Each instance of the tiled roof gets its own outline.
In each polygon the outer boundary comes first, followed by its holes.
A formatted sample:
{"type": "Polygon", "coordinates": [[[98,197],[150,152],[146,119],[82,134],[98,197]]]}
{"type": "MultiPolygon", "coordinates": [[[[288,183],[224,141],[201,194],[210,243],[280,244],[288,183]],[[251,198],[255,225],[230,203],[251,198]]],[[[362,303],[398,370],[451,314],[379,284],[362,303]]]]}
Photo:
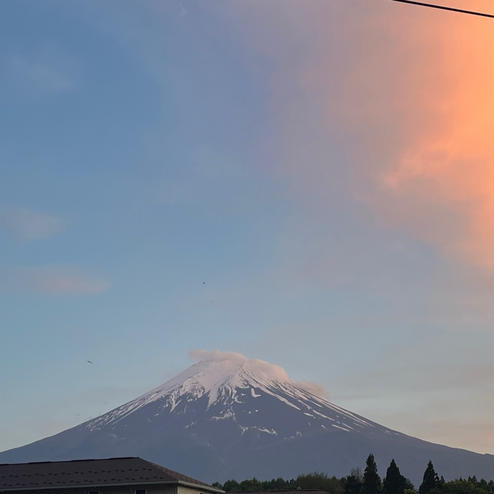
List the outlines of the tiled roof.
{"type": "Polygon", "coordinates": [[[135,485],[151,483],[181,483],[192,484],[209,491],[221,492],[202,482],[143,459],[136,457],[128,457],[124,458],[96,459],[10,464],[0,464],[0,491],[35,489],[48,489],[68,487],[102,486],[109,485],[130,484],[135,485]]]}

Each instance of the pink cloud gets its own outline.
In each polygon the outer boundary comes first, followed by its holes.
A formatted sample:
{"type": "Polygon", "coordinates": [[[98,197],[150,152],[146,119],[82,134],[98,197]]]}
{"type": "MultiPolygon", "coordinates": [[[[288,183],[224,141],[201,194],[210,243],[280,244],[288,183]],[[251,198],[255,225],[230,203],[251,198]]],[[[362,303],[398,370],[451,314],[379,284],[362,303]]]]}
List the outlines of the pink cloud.
{"type": "Polygon", "coordinates": [[[110,283],[102,278],[84,273],[79,268],[64,266],[45,266],[41,267],[22,267],[10,268],[2,270],[1,275],[0,290],[14,292],[31,293],[53,295],[68,294],[72,295],[83,294],[95,294],[103,292],[109,289],[110,283]]]}
{"type": "Polygon", "coordinates": [[[65,222],[61,219],[55,216],[24,208],[0,207],[0,226],[13,233],[17,236],[23,239],[30,240],[40,239],[49,237],[61,231],[65,226],[65,222]]]}

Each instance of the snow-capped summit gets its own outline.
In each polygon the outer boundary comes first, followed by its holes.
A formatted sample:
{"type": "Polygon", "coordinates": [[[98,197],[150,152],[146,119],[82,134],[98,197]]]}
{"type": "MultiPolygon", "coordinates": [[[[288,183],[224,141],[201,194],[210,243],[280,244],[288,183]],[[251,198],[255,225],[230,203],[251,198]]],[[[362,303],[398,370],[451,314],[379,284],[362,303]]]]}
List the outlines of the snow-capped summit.
{"type": "MultiPolygon", "coordinates": [[[[118,422],[140,409],[154,404],[158,405],[154,417],[164,414],[184,414],[188,409],[202,407],[202,416],[211,420],[228,419],[235,422],[242,435],[251,429],[275,435],[280,433],[275,427],[271,419],[266,417],[252,425],[252,417],[246,422],[241,417],[246,414],[261,417],[265,413],[259,409],[259,400],[277,400],[297,411],[302,423],[295,432],[300,435],[311,433],[316,426],[325,429],[332,427],[347,431],[364,427],[382,427],[336,406],[313,392],[307,384],[293,382],[282,367],[257,359],[250,359],[241,354],[228,352],[196,350],[190,354],[197,362],[183,372],[149,392],[87,423],[86,427],[93,431],[118,422]]],[[[293,431],[289,430],[285,433],[293,436],[293,431]]]]}
{"type": "Polygon", "coordinates": [[[294,386],[292,382],[282,367],[257,359],[250,359],[239,353],[214,351],[196,350],[189,353],[196,363],[168,381],[128,403],[123,405],[88,423],[87,427],[91,429],[99,428],[103,425],[115,422],[143,407],[158,401],[162,403],[163,412],[177,413],[177,406],[182,403],[194,401],[203,397],[207,398],[207,409],[219,402],[226,406],[230,406],[234,403],[240,403],[240,395],[246,390],[250,389],[252,396],[256,397],[255,389],[262,390],[269,394],[273,394],[272,389],[294,386]]]}
{"type": "Polygon", "coordinates": [[[177,395],[194,393],[198,398],[204,394],[208,395],[210,404],[216,401],[220,395],[234,399],[236,395],[236,390],[251,387],[261,387],[265,388],[292,383],[285,371],[282,367],[257,359],[250,359],[239,353],[214,351],[197,350],[189,353],[197,362],[180,374],[139,398],[144,398],[153,400],[175,391],[177,395]]]}
{"type": "Polygon", "coordinates": [[[378,464],[384,469],[394,457],[405,475],[418,482],[428,460],[432,459],[437,469],[447,477],[475,475],[479,477],[492,478],[492,457],[429,443],[392,430],[329,402],[318,387],[292,381],[282,367],[260,360],[250,359],[238,353],[197,351],[190,352],[196,363],[172,379],[133,400],[81,425],[23,447],[0,453],[0,462],[59,460],[94,457],[139,456],[208,481],[251,478],[293,477],[302,472],[323,471],[333,475],[346,475],[354,467],[361,466],[370,452],[375,454],[378,464]]]}

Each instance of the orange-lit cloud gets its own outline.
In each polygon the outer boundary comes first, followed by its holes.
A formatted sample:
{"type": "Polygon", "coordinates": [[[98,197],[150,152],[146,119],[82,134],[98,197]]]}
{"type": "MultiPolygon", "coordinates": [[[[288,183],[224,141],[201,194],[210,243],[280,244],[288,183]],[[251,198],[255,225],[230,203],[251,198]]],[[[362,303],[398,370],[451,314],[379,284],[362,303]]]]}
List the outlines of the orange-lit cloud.
{"type": "Polygon", "coordinates": [[[431,15],[428,11],[414,17],[400,20],[400,31],[394,29],[393,38],[403,51],[396,65],[401,74],[389,97],[410,103],[396,116],[395,129],[389,121],[390,135],[401,133],[407,135],[394,150],[388,163],[374,163],[374,194],[372,200],[380,214],[397,225],[409,228],[422,239],[435,245],[444,253],[492,270],[494,266],[493,258],[494,218],[492,205],[494,176],[494,62],[493,25],[476,18],[431,15]]]}
{"type": "Polygon", "coordinates": [[[494,210],[492,206],[494,175],[494,45],[492,24],[482,19],[425,10],[402,9],[391,14],[389,4],[386,13],[383,8],[358,24],[364,36],[374,37],[377,28],[388,44],[379,43],[375,53],[357,52],[354,66],[347,77],[343,76],[342,82],[348,89],[340,110],[369,151],[369,161],[363,168],[369,201],[384,220],[398,227],[407,229],[424,241],[437,247],[443,254],[493,270],[494,210]]]}
{"type": "MultiPolygon", "coordinates": [[[[286,157],[278,168],[312,196],[328,197],[335,178],[335,165],[331,168],[325,160],[324,133],[329,137],[340,131],[352,153],[350,168],[344,179],[348,194],[370,206],[378,220],[385,226],[401,229],[438,250],[443,256],[492,271],[494,238],[493,189],[494,173],[494,25],[487,19],[388,2],[349,1],[333,2],[313,0],[302,4],[288,0],[270,7],[257,4],[269,21],[260,33],[259,50],[266,54],[275,53],[272,105],[280,126],[286,157]],[[282,91],[288,76],[292,86],[291,93],[282,91]],[[284,51],[286,59],[278,56],[283,42],[289,46],[284,51]],[[277,66],[285,81],[276,80],[277,66]]],[[[478,9],[491,7],[479,1],[478,9]]]]}

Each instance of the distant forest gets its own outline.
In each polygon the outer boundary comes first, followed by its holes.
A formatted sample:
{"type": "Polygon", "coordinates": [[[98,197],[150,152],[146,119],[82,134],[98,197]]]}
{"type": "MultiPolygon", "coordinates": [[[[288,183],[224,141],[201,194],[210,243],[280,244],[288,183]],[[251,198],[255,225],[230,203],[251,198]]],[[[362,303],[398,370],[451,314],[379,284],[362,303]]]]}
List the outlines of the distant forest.
{"type": "Polygon", "coordinates": [[[437,474],[430,460],[424,472],[422,483],[417,490],[410,480],[401,474],[396,462],[392,460],[386,472],[386,476],[381,480],[374,457],[371,453],[367,459],[364,473],[359,469],[354,469],[351,474],[343,478],[331,477],[323,473],[313,473],[300,475],[295,479],[286,480],[281,478],[265,481],[261,481],[254,478],[239,482],[230,479],[223,484],[217,482],[212,485],[226,491],[254,491],[277,490],[300,490],[313,489],[322,490],[332,494],[470,494],[494,494],[494,481],[477,480],[475,476],[465,479],[461,478],[446,482],[444,478],[437,474]]]}

